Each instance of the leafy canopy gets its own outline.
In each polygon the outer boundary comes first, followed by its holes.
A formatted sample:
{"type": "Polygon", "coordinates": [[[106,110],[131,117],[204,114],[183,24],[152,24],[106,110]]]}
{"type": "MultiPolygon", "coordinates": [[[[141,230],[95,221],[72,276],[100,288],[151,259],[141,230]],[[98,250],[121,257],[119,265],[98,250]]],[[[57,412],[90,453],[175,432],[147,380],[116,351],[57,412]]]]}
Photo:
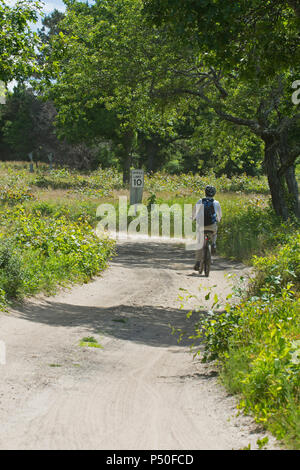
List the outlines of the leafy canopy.
{"type": "Polygon", "coordinates": [[[231,71],[233,67],[238,67],[245,76],[259,75],[266,79],[288,67],[300,63],[299,45],[300,41],[300,8],[298,0],[237,0],[233,1],[223,0],[144,0],[144,9],[149,19],[157,25],[167,25],[170,32],[190,43],[198,43],[201,49],[209,54],[209,59],[212,65],[231,71]]]}
{"type": "Polygon", "coordinates": [[[18,0],[14,6],[9,6],[2,0],[0,0],[0,80],[7,82],[13,79],[23,79],[32,75],[37,70],[36,63],[36,55],[35,46],[39,43],[37,33],[31,31],[30,26],[31,22],[36,23],[38,18],[38,13],[41,7],[39,0],[18,0]]]}
{"type": "Polygon", "coordinates": [[[106,116],[113,119],[119,130],[119,135],[142,129],[163,133],[172,132],[172,119],[176,113],[173,109],[166,118],[166,110],[157,105],[151,97],[151,87],[158,68],[162,62],[162,55],[167,61],[169,53],[163,50],[164,46],[156,29],[146,23],[143,17],[141,0],[117,0],[113,2],[104,0],[88,5],[81,2],[67,1],[67,8],[64,18],[59,22],[60,32],[52,38],[49,50],[49,55],[46,61],[50,75],[44,82],[46,89],[58,108],[58,120],[62,128],[71,136],[81,132],[84,126],[89,129],[88,134],[89,138],[102,132],[101,121],[104,125],[104,132],[107,136],[106,116]]]}

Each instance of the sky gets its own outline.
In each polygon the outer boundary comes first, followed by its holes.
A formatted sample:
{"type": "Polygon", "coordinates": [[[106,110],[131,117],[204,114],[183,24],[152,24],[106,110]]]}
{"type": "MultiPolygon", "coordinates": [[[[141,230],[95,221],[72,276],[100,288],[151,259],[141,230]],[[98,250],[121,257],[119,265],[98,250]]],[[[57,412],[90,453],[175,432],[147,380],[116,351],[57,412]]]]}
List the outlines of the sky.
{"type": "Polygon", "coordinates": [[[60,10],[58,11],[63,11],[65,10],[65,6],[62,0],[52,0],[50,1],[45,1],[43,2],[44,4],[43,10],[47,15],[55,9],[60,10]]]}

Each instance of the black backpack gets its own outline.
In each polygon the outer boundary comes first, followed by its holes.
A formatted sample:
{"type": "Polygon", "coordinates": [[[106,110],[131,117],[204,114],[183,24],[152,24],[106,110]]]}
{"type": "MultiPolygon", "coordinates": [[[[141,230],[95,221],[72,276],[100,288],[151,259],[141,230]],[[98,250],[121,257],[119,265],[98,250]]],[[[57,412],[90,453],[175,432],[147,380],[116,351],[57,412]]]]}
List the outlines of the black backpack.
{"type": "Polygon", "coordinates": [[[214,205],[214,199],[212,198],[204,198],[202,199],[202,203],[204,206],[204,226],[212,225],[212,224],[216,223],[217,219],[215,210],[214,205]]]}

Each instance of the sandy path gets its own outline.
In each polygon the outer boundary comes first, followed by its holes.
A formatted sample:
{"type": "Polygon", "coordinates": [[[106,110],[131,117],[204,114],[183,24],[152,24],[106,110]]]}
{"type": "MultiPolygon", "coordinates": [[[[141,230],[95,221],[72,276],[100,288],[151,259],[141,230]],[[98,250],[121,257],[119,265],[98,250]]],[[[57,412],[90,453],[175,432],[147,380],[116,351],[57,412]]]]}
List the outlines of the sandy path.
{"type": "MultiPolygon", "coordinates": [[[[190,306],[202,304],[207,287],[218,284],[218,294],[225,297],[231,288],[223,274],[231,272],[241,275],[244,267],[219,259],[215,260],[210,278],[199,277],[192,270],[193,254],[174,244],[129,242],[118,245],[119,253],[103,276],[87,285],[77,287],[51,298],[34,299],[9,314],[0,314],[0,340],[6,342],[7,365],[0,365],[0,449],[142,449],[147,450],[241,449],[249,444],[255,449],[257,439],[265,436],[248,417],[236,416],[235,399],[227,394],[219,384],[212,367],[193,361],[186,343],[177,344],[175,337],[170,334],[170,322],[176,327],[186,326],[185,316],[190,306]],[[177,298],[181,287],[200,295],[200,300],[191,299],[185,310],[180,310],[177,298]],[[78,342],[85,336],[95,336],[104,349],[80,347],[78,342]]],[[[271,437],[268,448],[275,448],[276,444],[271,437]]]]}

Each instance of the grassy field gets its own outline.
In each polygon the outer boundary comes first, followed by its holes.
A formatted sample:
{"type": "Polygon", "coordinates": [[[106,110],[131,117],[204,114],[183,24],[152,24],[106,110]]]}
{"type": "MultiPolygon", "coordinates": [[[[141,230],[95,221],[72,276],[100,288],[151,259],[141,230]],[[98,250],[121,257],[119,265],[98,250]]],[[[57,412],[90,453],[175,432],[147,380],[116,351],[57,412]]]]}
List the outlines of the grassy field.
{"type": "MultiPolygon", "coordinates": [[[[96,210],[100,203],[112,203],[118,209],[118,196],[125,196],[129,199],[129,191],[122,185],[122,175],[113,169],[99,170],[85,174],[63,168],[54,169],[50,171],[46,164],[39,164],[39,167],[34,169],[34,173],[29,173],[29,165],[23,162],[2,162],[0,166],[0,199],[3,207],[16,207],[21,204],[28,212],[39,212],[44,216],[64,215],[74,222],[81,220],[94,227],[97,225],[96,210]]],[[[146,206],[152,201],[158,204],[166,203],[170,206],[177,203],[182,207],[186,204],[195,204],[199,197],[203,197],[203,190],[208,183],[215,184],[218,191],[217,197],[222,206],[224,217],[220,230],[220,253],[226,256],[245,259],[258,249],[257,239],[259,229],[259,245],[263,247],[264,229],[258,228],[261,211],[267,206],[269,200],[267,183],[265,178],[252,178],[245,175],[236,177],[231,180],[225,177],[217,178],[213,175],[201,177],[197,175],[168,175],[160,173],[146,175],[143,202],[146,206]],[[236,225],[234,231],[236,235],[235,240],[228,241],[232,234],[232,230],[228,231],[228,225],[237,220],[237,214],[242,211],[248,220],[251,212],[252,224],[236,225]]]]}

